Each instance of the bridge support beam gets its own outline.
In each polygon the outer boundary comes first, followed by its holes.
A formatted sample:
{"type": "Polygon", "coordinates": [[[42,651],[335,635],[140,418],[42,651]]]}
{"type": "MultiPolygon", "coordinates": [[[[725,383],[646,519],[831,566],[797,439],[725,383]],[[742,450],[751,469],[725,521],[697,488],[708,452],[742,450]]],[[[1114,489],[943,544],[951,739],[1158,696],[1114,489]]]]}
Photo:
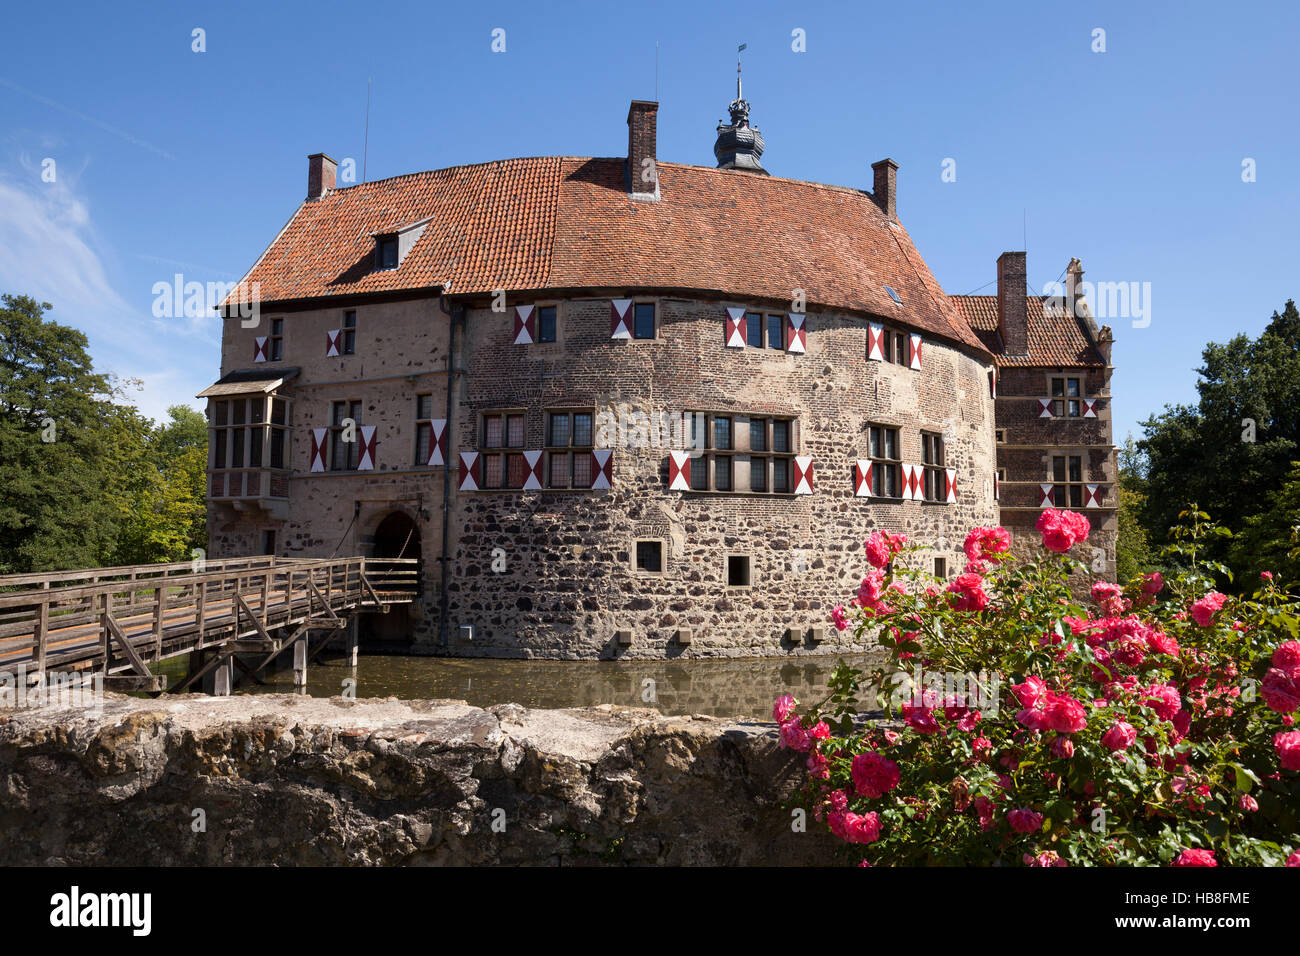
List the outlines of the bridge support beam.
{"type": "Polygon", "coordinates": [[[305,692],[307,681],[308,643],[307,636],[295,640],[293,648],[293,656],[294,686],[296,692],[305,692]]]}
{"type": "Polygon", "coordinates": [[[232,691],[233,668],[230,655],[225,655],[220,664],[215,667],[213,692],[213,696],[230,696],[232,691]]]}
{"type": "Polygon", "coordinates": [[[358,666],[359,632],[359,623],[357,615],[352,615],[349,621],[346,636],[346,665],[352,669],[358,666]]]}

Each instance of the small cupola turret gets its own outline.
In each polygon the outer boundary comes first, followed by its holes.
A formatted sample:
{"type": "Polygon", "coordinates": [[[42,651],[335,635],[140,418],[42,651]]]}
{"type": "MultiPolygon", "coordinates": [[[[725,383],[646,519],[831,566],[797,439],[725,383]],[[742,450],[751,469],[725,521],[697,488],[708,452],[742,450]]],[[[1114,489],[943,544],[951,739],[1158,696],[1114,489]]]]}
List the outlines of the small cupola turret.
{"type": "Polygon", "coordinates": [[[745,43],[738,48],[737,67],[737,97],[729,104],[730,124],[719,122],[714,150],[718,168],[743,170],[763,175],[769,175],[761,164],[761,156],[766,145],[759,130],[750,126],[749,119],[750,105],[743,97],[742,90],[740,52],[747,48],[745,43]]]}

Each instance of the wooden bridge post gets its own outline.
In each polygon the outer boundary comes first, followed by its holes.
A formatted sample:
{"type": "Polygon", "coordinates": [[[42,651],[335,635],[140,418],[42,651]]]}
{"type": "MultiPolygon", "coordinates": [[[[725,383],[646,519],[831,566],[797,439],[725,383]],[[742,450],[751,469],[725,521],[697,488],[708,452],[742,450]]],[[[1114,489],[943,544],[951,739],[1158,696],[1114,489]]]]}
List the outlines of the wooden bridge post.
{"type": "Polygon", "coordinates": [[[111,615],[111,592],[106,592],[101,595],[100,603],[101,607],[100,621],[101,637],[101,644],[103,659],[103,671],[107,676],[111,662],[111,633],[109,627],[109,619],[111,615]]]}
{"type": "Polygon", "coordinates": [[[305,635],[294,642],[293,660],[294,680],[294,687],[296,692],[305,692],[307,681],[307,663],[308,643],[307,636],[305,635]]]}
{"type": "Polygon", "coordinates": [[[359,633],[359,619],[354,613],[350,618],[347,629],[346,638],[346,645],[347,667],[354,668],[358,666],[359,633]]]}
{"type": "Polygon", "coordinates": [[[43,599],[37,609],[34,623],[33,648],[38,680],[43,687],[45,681],[45,675],[49,606],[47,599],[43,599]]]}
{"type": "Polygon", "coordinates": [[[197,635],[198,642],[201,646],[204,637],[205,623],[205,610],[207,586],[206,580],[202,580],[197,583],[195,590],[196,617],[197,635]]]}
{"type": "Polygon", "coordinates": [[[166,601],[165,576],[160,586],[156,588],[156,595],[153,624],[153,635],[156,658],[161,659],[162,653],[162,637],[163,623],[166,601]]]}
{"type": "Polygon", "coordinates": [[[214,696],[230,696],[232,689],[232,657],[228,654],[217,667],[214,674],[214,696]]]}

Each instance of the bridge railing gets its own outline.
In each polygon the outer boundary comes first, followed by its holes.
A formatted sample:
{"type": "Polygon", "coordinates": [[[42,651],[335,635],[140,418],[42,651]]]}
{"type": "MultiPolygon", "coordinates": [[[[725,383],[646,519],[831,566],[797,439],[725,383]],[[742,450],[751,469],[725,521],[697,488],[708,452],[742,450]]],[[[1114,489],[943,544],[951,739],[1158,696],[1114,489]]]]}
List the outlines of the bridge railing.
{"type": "Polygon", "coordinates": [[[145,663],[206,646],[213,641],[266,635],[269,629],[315,616],[333,616],[337,611],[410,602],[419,591],[418,560],[373,558],[295,559],[263,557],[206,562],[198,572],[191,563],[96,569],[86,571],[0,577],[0,671],[24,661],[32,671],[75,664],[109,671],[128,668],[143,673],[145,663]]]}

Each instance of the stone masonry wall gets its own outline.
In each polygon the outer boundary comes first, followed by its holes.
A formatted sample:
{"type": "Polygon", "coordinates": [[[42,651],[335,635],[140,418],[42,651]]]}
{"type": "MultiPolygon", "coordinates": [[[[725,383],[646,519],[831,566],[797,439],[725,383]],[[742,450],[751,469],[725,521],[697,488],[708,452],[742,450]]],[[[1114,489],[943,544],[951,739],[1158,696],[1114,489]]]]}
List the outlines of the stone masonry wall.
{"type": "Polygon", "coordinates": [[[507,704],[485,710],[453,701],[342,700],[287,696],[178,697],[156,702],[109,694],[102,711],[0,711],[0,865],[273,866],[315,865],[811,865],[836,862],[830,837],[809,819],[807,832],[795,833],[782,801],[805,775],[800,756],[777,748],[776,727],[608,708],[542,712],[507,704]]]}

